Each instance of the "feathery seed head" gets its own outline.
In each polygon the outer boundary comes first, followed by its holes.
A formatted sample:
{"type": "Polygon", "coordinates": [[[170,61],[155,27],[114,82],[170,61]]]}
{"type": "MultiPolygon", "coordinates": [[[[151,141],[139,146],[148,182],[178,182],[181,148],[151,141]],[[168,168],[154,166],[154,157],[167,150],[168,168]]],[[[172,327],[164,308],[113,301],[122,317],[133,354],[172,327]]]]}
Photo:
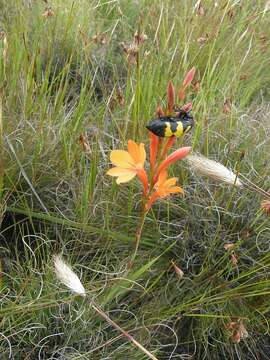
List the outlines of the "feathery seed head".
{"type": "Polygon", "coordinates": [[[54,258],[54,262],[55,272],[58,279],[74,293],[82,296],[86,296],[86,292],[80,280],[76,274],[73,271],[70,266],[65,263],[59,255],[55,255],[54,258]]]}
{"type": "Polygon", "coordinates": [[[214,180],[224,182],[230,185],[234,185],[240,187],[244,185],[231,170],[227,168],[223,165],[213,160],[211,160],[201,155],[187,155],[186,159],[191,167],[200,174],[208,177],[214,180]]]}

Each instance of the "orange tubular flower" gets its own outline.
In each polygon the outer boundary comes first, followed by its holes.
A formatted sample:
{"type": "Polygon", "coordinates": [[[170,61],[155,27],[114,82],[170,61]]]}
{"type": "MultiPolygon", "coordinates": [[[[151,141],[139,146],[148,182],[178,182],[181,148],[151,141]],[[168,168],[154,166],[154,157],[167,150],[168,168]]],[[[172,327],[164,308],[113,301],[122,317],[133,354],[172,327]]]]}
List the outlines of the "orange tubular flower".
{"type": "Polygon", "coordinates": [[[154,181],[155,183],[161,173],[165,170],[166,170],[168,166],[178,160],[180,160],[187,156],[191,149],[191,147],[183,147],[175,151],[171,154],[162,162],[158,168],[157,173],[154,179],[154,181]]]}
{"type": "Polygon", "coordinates": [[[151,132],[149,132],[150,140],[150,166],[152,171],[154,171],[154,167],[155,167],[156,160],[159,144],[159,137],[155,135],[151,132]]]}
{"type": "Polygon", "coordinates": [[[106,175],[117,177],[116,182],[118,184],[127,182],[133,179],[137,175],[139,179],[142,183],[144,188],[144,194],[146,194],[148,190],[148,180],[147,175],[144,169],[144,165],[146,158],[146,154],[143,142],[137,145],[134,141],[130,140],[128,142],[128,151],[120,150],[115,150],[111,151],[110,158],[111,162],[116,166],[108,171],[106,175]]]}
{"type": "Polygon", "coordinates": [[[166,155],[168,151],[174,144],[176,140],[176,137],[175,136],[171,136],[167,141],[165,145],[161,155],[161,159],[163,159],[166,155]]]}
{"type": "Polygon", "coordinates": [[[165,171],[161,172],[158,178],[158,180],[154,186],[155,191],[151,196],[146,205],[146,210],[149,210],[155,201],[160,198],[164,198],[173,193],[182,193],[183,195],[183,190],[180,186],[175,186],[177,179],[176,177],[167,179],[167,173],[168,172],[165,171]]]}

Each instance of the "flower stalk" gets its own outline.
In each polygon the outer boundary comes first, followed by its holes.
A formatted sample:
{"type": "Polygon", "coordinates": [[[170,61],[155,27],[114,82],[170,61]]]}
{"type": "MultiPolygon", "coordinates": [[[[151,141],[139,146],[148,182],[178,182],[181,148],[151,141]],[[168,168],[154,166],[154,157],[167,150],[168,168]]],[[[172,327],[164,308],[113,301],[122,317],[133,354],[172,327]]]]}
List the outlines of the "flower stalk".
{"type": "Polygon", "coordinates": [[[143,187],[142,202],[142,207],[141,214],[135,235],[135,247],[130,266],[131,266],[137,254],[147,213],[158,199],[164,198],[175,193],[183,193],[183,189],[176,185],[177,178],[168,178],[167,169],[173,163],[184,158],[190,152],[191,148],[189,147],[184,147],[175,151],[166,157],[168,150],[174,144],[175,139],[169,139],[165,144],[155,134],[150,134],[150,182],[146,171],[144,168],[146,157],[145,147],[143,143],[137,144],[131,140],[128,141],[128,151],[120,150],[113,150],[110,155],[110,161],[116,166],[108,170],[107,174],[111,176],[117,177],[117,184],[128,182],[137,176],[143,187]]]}
{"type": "Polygon", "coordinates": [[[142,232],[144,225],[147,213],[148,213],[148,209],[145,207],[145,203],[143,200],[142,205],[142,210],[138,225],[136,230],[135,237],[135,246],[133,255],[130,263],[129,267],[130,269],[136,257],[140,242],[142,236],[142,232]]]}
{"type": "MultiPolygon", "coordinates": [[[[141,182],[143,189],[141,203],[142,208],[135,236],[135,247],[131,262],[131,266],[137,254],[147,213],[158,199],[164,198],[175,193],[183,193],[183,189],[176,185],[177,178],[168,178],[167,170],[173,163],[186,157],[191,150],[190,146],[180,148],[168,155],[167,154],[174,144],[176,140],[175,133],[178,136],[184,135],[184,126],[181,121],[185,122],[185,126],[190,128],[194,125],[188,122],[190,118],[186,112],[191,110],[192,103],[188,103],[181,108],[175,105],[176,92],[174,86],[170,80],[167,87],[167,107],[163,110],[160,105],[157,108],[157,116],[161,118],[161,125],[167,124],[166,120],[175,121],[174,126],[179,127],[177,131],[154,133],[148,126],[150,141],[149,156],[150,170],[148,176],[145,166],[146,157],[145,146],[143,143],[137,144],[132,140],[128,140],[128,147],[127,151],[121,150],[112,150],[110,156],[111,163],[116,166],[108,170],[107,174],[116,178],[116,184],[126,183],[136,177],[141,182]],[[163,139],[166,135],[166,141],[163,139]]],[[[195,74],[195,68],[192,68],[186,75],[182,84],[182,89],[185,91],[190,84],[195,74]]],[[[139,72],[140,68],[139,59],[139,55],[137,55],[137,64],[138,82],[139,80],[139,72]]],[[[137,95],[137,105],[139,102],[139,92],[137,95]]],[[[181,97],[181,101],[185,98],[185,94],[181,97]]]]}
{"type": "Polygon", "coordinates": [[[0,216],[1,214],[1,203],[3,195],[4,179],[4,154],[3,133],[3,106],[4,90],[5,74],[7,62],[8,50],[8,43],[7,36],[4,31],[0,32],[0,42],[3,43],[3,49],[1,54],[0,52],[0,216]]]}

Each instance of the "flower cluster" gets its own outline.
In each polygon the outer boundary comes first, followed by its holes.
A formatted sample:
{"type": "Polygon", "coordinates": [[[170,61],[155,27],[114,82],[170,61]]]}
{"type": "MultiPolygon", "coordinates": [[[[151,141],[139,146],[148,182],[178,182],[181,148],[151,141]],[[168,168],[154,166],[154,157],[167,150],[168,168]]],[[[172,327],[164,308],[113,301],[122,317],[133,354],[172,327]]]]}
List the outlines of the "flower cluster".
{"type": "Polygon", "coordinates": [[[141,182],[143,186],[145,202],[145,209],[149,210],[155,201],[160,198],[163,198],[173,193],[183,193],[182,187],[175,186],[177,178],[168,178],[167,171],[168,166],[176,161],[185,157],[189,152],[191,148],[189,147],[183,147],[175,151],[163,160],[157,154],[161,143],[156,135],[151,134],[150,155],[151,167],[150,182],[144,166],[146,158],[146,153],[144,143],[137,144],[131,140],[128,141],[128,151],[120,150],[114,150],[111,152],[110,159],[112,163],[115,167],[111,168],[107,173],[108,175],[116,177],[117,184],[125,183],[132,180],[136,175],[141,182]],[[155,159],[153,159],[153,153],[155,153],[155,159]]]}
{"type": "MultiPolygon", "coordinates": [[[[183,147],[176,150],[168,155],[169,150],[174,144],[176,137],[182,136],[191,129],[194,123],[193,118],[189,113],[193,103],[189,103],[181,107],[175,106],[175,90],[171,80],[167,87],[167,107],[163,110],[159,104],[156,111],[159,118],[151,121],[147,128],[149,131],[150,141],[149,158],[150,168],[148,173],[145,169],[146,156],[145,145],[142,143],[138,144],[132,140],[128,140],[128,150],[112,150],[110,156],[110,160],[114,167],[108,170],[107,174],[116,178],[116,183],[119,184],[128,182],[137,176],[143,187],[142,206],[142,210],[135,237],[135,252],[128,266],[131,267],[136,256],[141,237],[146,215],[154,203],[159,199],[164,198],[172,194],[179,193],[183,194],[183,189],[176,185],[177,179],[176,177],[169,178],[167,170],[169,166],[178,160],[182,159],[189,154],[191,147],[183,147]]],[[[193,67],[187,74],[184,79],[178,94],[178,100],[183,101],[185,97],[187,88],[191,83],[194,77],[195,71],[193,67]]]]}
{"type": "MultiPolygon", "coordinates": [[[[175,135],[165,139],[149,132],[150,140],[150,174],[148,175],[145,169],[146,153],[144,143],[137,144],[132,140],[128,140],[128,151],[120,150],[113,150],[110,155],[110,161],[115,167],[111,168],[106,174],[117,178],[116,180],[117,184],[125,183],[137,176],[143,186],[143,193],[144,211],[148,211],[159,198],[164,198],[175,193],[183,193],[183,189],[176,185],[177,178],[168,178],[167,168],[177,160],[183,159],[191,151],[191,147],[182,147],[168,155],[169,150],[175,142],[175,135]]],[[[157,111],[158,116],[174,116],[174,111],[176,112],[175,117],[177,120],[177,109],[175,109],[175,90],[172,82],[169,82],[167,89],[167,107],[164,111],[159,105],[157,111]]],[[[195,73],[195,68],[192,68],[187,74],[183,82],[178,95],[179,100],[185,99],[185,91],[192,81],[195,73]]],[[[181,110],[187,113],[191,108],[192,104],[190,103],[183,106],[181,110]]]]}

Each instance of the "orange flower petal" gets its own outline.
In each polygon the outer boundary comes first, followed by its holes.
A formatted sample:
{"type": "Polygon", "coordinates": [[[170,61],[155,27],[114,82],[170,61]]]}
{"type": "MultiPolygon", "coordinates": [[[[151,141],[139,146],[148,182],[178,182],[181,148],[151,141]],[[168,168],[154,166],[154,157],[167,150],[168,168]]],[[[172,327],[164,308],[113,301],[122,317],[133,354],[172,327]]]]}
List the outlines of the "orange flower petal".
{"type": "Polygon", "coordinates": [[[142,168],[143,169],[138,169],[137,171],[137,175],[139,179],[142,183],[144,190],[144,195],[146,195],[148,191],[149,186],[148,183],[148,179],[146,171],[142,168]]]}
{"type": "Polygon", "coordinates": [[[156,175],[154,179],[154,181],[155,183],[158,178],[159,174],[163,171],[167,169],[168,166],[176,161],[181,159],[188,155],[191,149],[191,147],[183,147],[175,151],[171,154],[161,163],[159,167],[156,175]]]}
{"type": "Polygon", "coordinates": [[[109,169],[106,174],[114,177],[122,176],[124,175],[131,174],[135,173],[136,175],[136,171],[131,169],[116,167],[109,169]]]}
{"type": "Polygon", "coordinates": [[[159,198],[163,198],[171,194],[172,193],[179,193],[179,192],[183,193],[183,189],[181,187],[175,186],[177,179],[176,177],[171,178],[167,179],[167,173],[165,170],[161,172],[155,185],[156,193],[155,199],[159,198]]]}
{"type": "Polygon", "coordinates": [[[135,170],[134,172],[130,172],[129,174],[124,174],[120,176],[116,179],[116,183],[119,184],[128,182],[133,179],[136,175],[136,174],[135,170]]]}
{"type": "Polygon", "coordinates": [[[170,178],[165,181],[163,185],[163,186],[167,188],[176,184],[177,180],[177,178],[175,177],[171,178],[170,178]]]}
{"type": "Polygon", "coordinates": [[[147,211],[148,210],[152,207],[152,206],[155,201],[159,198],[159,195],[157,191],[153,193],[147,203],[145,207],[147,211]]]}
{"type": "Polygon", "coordinates": [[[126,151],[122,150],[112,150],[110,156],[110,160],[114,165],[118,167],[125,168],[135,167],[136,164],[135,164],[133,159],[130,154],[126,151]]]}
{"type": "Polygon", "coordinates": [[[177,193],[184,193],[182,188],[177,186],[174,186],[170,187],[163,187],[158,189],[157,192],[160,198],[164,198],[170,195],[170,194],[177,193]]]}
{"type": "Polygon", "coordinates": [[[140,143],[139,148],[140,146],[140,160],[142,164],[142,168],[144,165],[144,163],[146,159],[146,155],[145,146],[143,143],[140,143]]]}
{"type": "Polygon", "coordinates": [[[156,189],[163,185],[164,181],[165,182],[167,178],[167,171],[165,170],[161,172],[158,178],[158,180],[155,185],[155,187],[156,189]]]}
{"type": "Polygon", "coordinates": [[[156,192],[157,192],[159,198],[164,198],[169,195],[169,191],[168,193],[167,189],[160,187],[162,188],[158,188],[156,192]]]}
{"type": "Polygon", "coordinates": [[[168,150],[172,147],[175,142],[176,138],[175,136],[171,136],[170,139],[169,137],[164,147],[162,152],[161,159],[163,159],[167,154],[168,150]]]}
{"type": "Polygon", "coordinates": [[[146,154],[145,150],[144,145],[143,143],[137,144],[132,140],[129,140],[128,143],[128,149],[129,153],[133,159],[135,164],[140,167],[143,167],[146,159],[146,154]]]}
{"type": "Polygon", "coordinates": [[[128,151],[131,156],[133,159],[135,163],[141,162],[140,161],[140,153],[139,146],[132,140],[128,140],[128,151]]]}
{"type": "Polygon", "coordinates": [[[153,172],[155,167],[156,159],[158,151],[159,140],[158,136],[155,135],[151,132],[149,132],[150,140],[150,161],[151,171],[153,172]]]}
{"type": "Polygon", "coordinates": [[[182,188],[178,186],[173,186],[169,188],[170,193],[181,193],[183,194],[184,192],[182,188]]]}

